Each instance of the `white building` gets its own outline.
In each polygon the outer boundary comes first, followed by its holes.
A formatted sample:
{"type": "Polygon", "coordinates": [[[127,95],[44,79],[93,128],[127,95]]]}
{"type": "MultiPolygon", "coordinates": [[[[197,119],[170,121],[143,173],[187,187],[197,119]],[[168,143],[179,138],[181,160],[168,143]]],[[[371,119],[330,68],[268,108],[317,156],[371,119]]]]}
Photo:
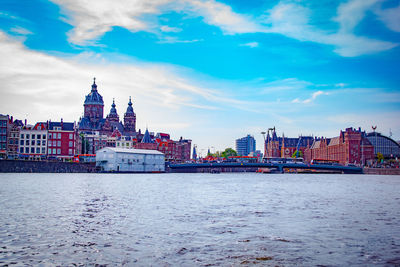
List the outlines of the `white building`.
{"type": "Polygon", "coordinates": [[[111,172],[115,171],[120,172],[165,172],[165,158],[164,154],[158,151],[154,150],[133,149],[129,149],[109,147],[106,147],[97,151],[96,152],[96,166],[101,167],[102,171],[111,172]]]}
{"type": "Polygon", "coordinates": [[[28,127],[21,129],[19,139],[20,144],[19,145],[19,154],[30,159],[39,159],[46,156],[47,144],[47,134],[48,132],[43,124],[44,123],[38,123],[33,127],[28,127]]]}

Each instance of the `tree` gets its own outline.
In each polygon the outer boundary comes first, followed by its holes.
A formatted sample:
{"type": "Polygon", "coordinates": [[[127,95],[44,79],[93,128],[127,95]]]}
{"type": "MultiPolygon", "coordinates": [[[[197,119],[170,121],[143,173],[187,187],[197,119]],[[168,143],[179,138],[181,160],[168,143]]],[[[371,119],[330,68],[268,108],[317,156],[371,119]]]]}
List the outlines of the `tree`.
{"type": "Polygon", "coordinates": [[[303,152],[301,151],[296,151],[298,150],[294,151],[293,155],[292,153],[292,158],[300,158],[298,157],[302,158],[303,156],[303,152]]]}
{"type": "Polygon", "coordinates": [[[379,163],[383,163],[384,157],[382,153],[378,152],[377,155],[378,164],[379,163]]]}
{"type": "Polygon", "coordinates": [[[222,152],[221,156],[225,158],[226,159],[231,156],[237,156],[237,152],[234,149],[230,148],[226,148],[225,151],[222,152]]]}

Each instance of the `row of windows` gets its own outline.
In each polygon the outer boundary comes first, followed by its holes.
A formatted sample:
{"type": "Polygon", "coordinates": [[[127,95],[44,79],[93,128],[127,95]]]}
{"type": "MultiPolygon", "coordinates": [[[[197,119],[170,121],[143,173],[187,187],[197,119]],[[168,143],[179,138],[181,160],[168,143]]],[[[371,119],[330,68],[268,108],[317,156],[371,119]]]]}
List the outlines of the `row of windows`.
{"type": "Polygon", "coordinates": [[[30,140],[32,141],[28,140],[20,140],[20,145],[25,146],[23,145],[29,146],[27,145],[32,145],[32,146],[36,145],[41,146],[39,145],[45,146],[46,144],[46,140],[30,140]]]}
{"type": "MultiPolygon", "coordinates": [[[[56,148],[51,149],[50,147],[48,150],[48,154],[51,155],[60,155],[61,153],[61,149],[59,148],[56,149],[56,148]]],[[[68,155],[73,155],[73,150],[71,149],[68,150],[68,155]]]]}
{"type": "MultiPolygon", "coordinates": [[[[49,133],[49,139],[61,139],[61,133],[49,133]]],[[[69,134],[69,139],[71,139],[71,141],[74,137],[72,133],[69,134]]]]}
{"type": "Polygon", "coordinates": [[[46,134],[21,134],[20,137],[20,139],[46,139],[46,134]]]}
{"type": "Polygon", "coordinates": [[[6,127],[7,125],[7,121],[0,121],[0,126],[6,127]]]}
{"type": "Polygon", "coordinates": [[[6,136],[2,136],[0,137],[0,141],[1,141],[5,142],[6,140],[6,136]]]}
{"type": "Polygon", "coordinates": [[[0,131],[0,133],[5,134],[7,133],[7,129],[6,128],[2,128],[0,131]]]}
{"type": "Polygon", "coordinates": [[[36,154],[34,153],[39,154],[45,154],[46,150],[46,148],[45,147],[39,148],[41,147],[35,147],[37,148],[33,147],[29,148],[30,147],[24,147],[26,148],[21,147],[20,149],[20,153],[27,153],[36,154]]]}

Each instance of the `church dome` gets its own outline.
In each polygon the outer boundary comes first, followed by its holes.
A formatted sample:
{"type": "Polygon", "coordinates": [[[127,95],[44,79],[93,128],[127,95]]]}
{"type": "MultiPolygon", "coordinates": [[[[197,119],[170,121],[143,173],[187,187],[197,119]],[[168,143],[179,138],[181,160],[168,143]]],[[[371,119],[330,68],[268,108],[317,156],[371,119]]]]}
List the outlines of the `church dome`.
{"type": "Polygon", "coordinates": [[[84,105],[104,105],[104,102],[102,96],[98,93],[97,88],[97,86],[95,82],[95,78],[94,77],[94,81],[92,85],[92,89],[90,93],[86,96],[85,100],[84,105]]]}

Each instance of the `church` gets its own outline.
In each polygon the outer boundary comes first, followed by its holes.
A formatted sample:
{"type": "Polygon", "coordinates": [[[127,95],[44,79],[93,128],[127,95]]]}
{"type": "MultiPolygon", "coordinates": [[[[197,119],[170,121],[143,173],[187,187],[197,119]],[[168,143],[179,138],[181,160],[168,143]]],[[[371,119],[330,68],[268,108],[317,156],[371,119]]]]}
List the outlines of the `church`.
{"type": "Polygon", "coordinates": [[[94,78],[91,91],[85,98],[84,105],[84,115],[80,119],[78,123],[78,128],[79,132],[89,133],[95,131],[105,135],[110,136],[117,130],[122,136],[136,136],[136,115],[133,109],[131,98],[129,98],[128,106],[122,123],[119,118],[114,99],[109,113],[104,119],[104,104],[103,97],[99,93],[97,89],[96,79],[94,78]]]}

